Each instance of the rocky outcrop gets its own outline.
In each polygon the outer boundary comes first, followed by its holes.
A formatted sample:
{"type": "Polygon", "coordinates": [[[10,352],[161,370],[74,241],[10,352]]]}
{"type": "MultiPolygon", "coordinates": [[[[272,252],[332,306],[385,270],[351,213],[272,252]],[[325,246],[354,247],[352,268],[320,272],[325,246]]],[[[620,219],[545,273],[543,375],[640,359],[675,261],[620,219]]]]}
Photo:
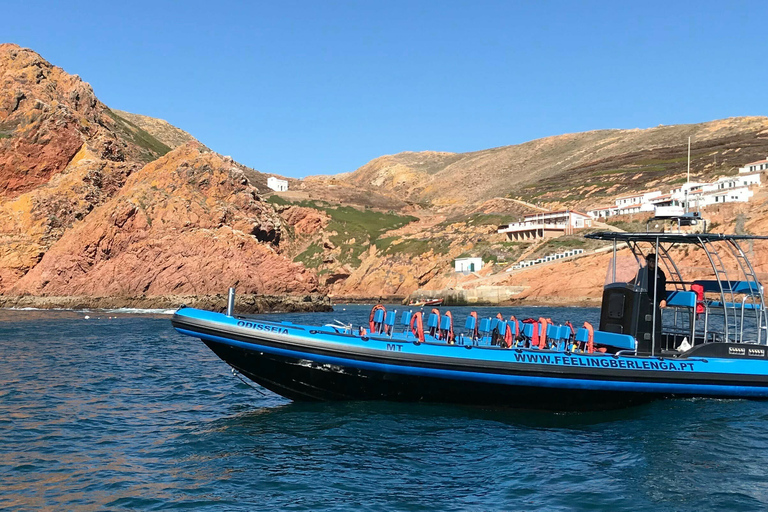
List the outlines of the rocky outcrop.
{"type": "Polygon", "coordinates": [[[287,225],[292,227],[296,235],[301,236],[313,235],[317,233],[328,225],[330,218],[327,214],[316,209],[298,206],[291,206],[280,210],[280,215],[287,225]]]}
{"type": "Polygon", "coordinates": [[[113,196],[122,186],[129,175],[169,149],[140,130],[131,128],[97,99],[90,86],[75,75],[70,75],[49,63],[33,51],[10,44],[0,44],[0,182],[0,291],[6,290],[38,263],[47,250],[76,222],[86,217],[93,209],[113,196]]]}
{"type": "Polygon", "coordinates": [[[281,234],[281,221],[272,208],[261,200],[239,166],[195,143],[187,143],[130,176],[116,196],[92,212],[84,221],[78,222],[45,254],[37,265],[8,290],[8,294],[121,296],[144,295],[216,294],[234,285],[245,294],[308,294],[317,290],[317,278],[301,265],[290,262],[278,252],[281,234]]]}

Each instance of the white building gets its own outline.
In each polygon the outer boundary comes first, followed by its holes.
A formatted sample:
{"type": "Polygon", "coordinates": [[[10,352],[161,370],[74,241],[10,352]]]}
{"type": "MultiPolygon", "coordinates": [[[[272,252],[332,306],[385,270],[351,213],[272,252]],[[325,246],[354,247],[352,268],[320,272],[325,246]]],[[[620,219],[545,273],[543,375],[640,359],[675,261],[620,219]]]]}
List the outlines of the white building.
{"type": "Polygon", "coordinates": [[[267,186],[271,189],[275,191],[282,192],[288,190],[288,184],[287,180],[282,180],[275,177],[268,177],[267,182],[267,186]]]}
{"type": "Polygon", "coordinates": [[[768,170],[768,157],[764,160],[757,161],[755,162],[749,163],[739,169],[739,174],[744,174],[764,171],[768,170]]]}
{"type": "Polygon", "coordinates": [[[499,226],[497,232],[506,234],[510,240],[521,241],[526,241],[544,238],[551,238],[573,233],[574,230],[583,229],[592,225],[592,218],[588,215],[573,210],[563,210],[552,212],[544,212],[525,216],[522,222],[499,226]]]}
{"type": "Polygon", "coordinates": [[[470,257],[466,258],[457,258],[455,261],[455,272],[475,272],[481,270],[483,266],[482,258],[478,257],[470,257]]]}
{"type": "Polygon", "coordinates": [[[644,193],[625,196],[620,197],[615,200],[616,207],[620,209],[627,208],[638,205],[642,205],[648,203],[652,199],[663,194],[661,191],[653,191],[644,193]]]}

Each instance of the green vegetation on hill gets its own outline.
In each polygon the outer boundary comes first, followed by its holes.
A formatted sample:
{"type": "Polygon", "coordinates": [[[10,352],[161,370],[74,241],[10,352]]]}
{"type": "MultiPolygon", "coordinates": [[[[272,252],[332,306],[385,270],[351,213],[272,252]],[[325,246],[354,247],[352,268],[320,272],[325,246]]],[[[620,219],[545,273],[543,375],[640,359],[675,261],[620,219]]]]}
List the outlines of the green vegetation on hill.
{"type": "MultiPolygon", "coordinates": [[[[308,200],[292,203],[276,195],[272,195],[266,200],[273,204],[285,205],[290,204],[316,209],[325,212],[331,219],[324,231],[329,234],[328,239],[340,252],[336,257],[337,262],[341,264],[348,264],[355,268],[361,264],[360,256],[373,243],[378,244],[380,236],[385,232],[396,229],[416,220],[416,217],[400,215],[390,212],[383,213],[370,210],[361,210],[347,206],[335,206],[325,202],[308,200]]],[[[294,260],[302,262],[309,267],[316,268],[322,264],[324,255],[321,247],[314,245],[297,256],[294,260]]]]}
{"type": "Polygon", "coordinates": [[[106,112],[116,123],[118,128],[133,142],[140,147],[154,154],[156,158],[166,154],[172,149],[160,141],[144,130],[133,123],[121,117],[108,108],[106,112]]]}
{"type": "Polygon", "coordinates": [[[450,249],[450,241],[442,238],[412,239],[401,239],[394,237],[388,237],[376,240],[375,244],[378,250],[384,255],[402,254],[412,256],[418,256],[427,253],[431,251],[436,254],[447,254],[450,249]]]}

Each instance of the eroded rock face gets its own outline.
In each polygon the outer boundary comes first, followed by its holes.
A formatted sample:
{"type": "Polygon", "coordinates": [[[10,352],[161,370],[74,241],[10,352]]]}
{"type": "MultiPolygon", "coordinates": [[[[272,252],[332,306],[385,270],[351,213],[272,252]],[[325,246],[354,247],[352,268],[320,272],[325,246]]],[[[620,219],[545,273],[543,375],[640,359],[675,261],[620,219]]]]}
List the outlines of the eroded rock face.
{"type": "Polygon", "coordinates": [[[281,221],[270,205],[263,202],[245,177],[240,167],[195,143],[187,143],[133,174],[114,198],[96,209],[82,222],[76,224],[45,254],[40,263],[8,290],[13,294],[56,295],[112,295],[215,294],[235,285],[240,293],[303,294],[317,291],[317,277],[301,265],[290,262],[278,253],[281,221]]]}
{"type": "Polygon", "coordinates": [[[302,236],[313,235],[326,227],[330,221],[330,217],[325,213],[315,209],[298,206],[290,206],[279,213],[287,224],[293,228],[296,235],[302,236]]]}
{"type": "Polygon", "coordinates": [[[164,152],[162,144],[154,144],[148,139],[137,139],[129,126],[96,98],[90,86],[75,75],[70,75],[49,63],[33,51],[10,44],[0,44],[0,292],[9,288],[41,259],[43,254],[77,221],[85,218],[93,209],[113,196],[123,185],[128,176],[164,152]]]}

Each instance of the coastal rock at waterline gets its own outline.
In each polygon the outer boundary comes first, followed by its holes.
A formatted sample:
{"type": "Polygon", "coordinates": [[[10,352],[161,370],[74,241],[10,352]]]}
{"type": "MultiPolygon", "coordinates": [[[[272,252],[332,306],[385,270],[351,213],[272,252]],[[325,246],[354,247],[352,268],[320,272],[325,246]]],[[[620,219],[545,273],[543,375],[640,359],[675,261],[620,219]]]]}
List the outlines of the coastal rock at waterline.
{"type": "MultiPolygon", "coordinates": [[[[0,296],[0,308],[73,309],[116,309],[120,308],[139,309],[176,309],[184,305],[206,310],[224,312],[227,306],[227,296],[223,294],[214,295],[174,295],[152,296],[143,295],[137,296],[109,296],[105,297],[95,296],[0,296]]],[[[323,295],[314,293],[307,295],[237,295],[234,310],[235,314],[248,314],[278,312],[317,312],[333,310],[330,299],[323,295]]]]}
{"type": "Polygon", "coordinates": [[[114,198],[95,210],[83,221],[75,224],[45,255],[40,262],[9,290],[9,294],[122,296],[141,295],[217,294],[233,285],[245,294],[307,294],[317,291],[317,278],[313,272],[286,259],[279,251],[281,221],[270,205],[264,203],[245,177],[240,167],[196,143],[189,143],[176,149],[133,174],[114,198]]]}

